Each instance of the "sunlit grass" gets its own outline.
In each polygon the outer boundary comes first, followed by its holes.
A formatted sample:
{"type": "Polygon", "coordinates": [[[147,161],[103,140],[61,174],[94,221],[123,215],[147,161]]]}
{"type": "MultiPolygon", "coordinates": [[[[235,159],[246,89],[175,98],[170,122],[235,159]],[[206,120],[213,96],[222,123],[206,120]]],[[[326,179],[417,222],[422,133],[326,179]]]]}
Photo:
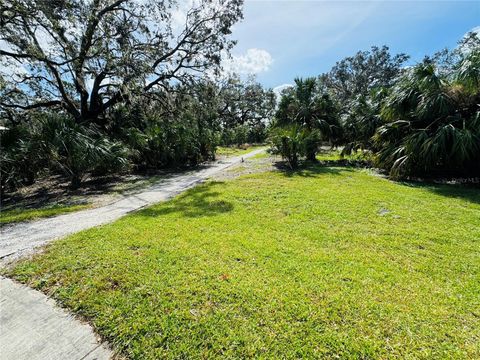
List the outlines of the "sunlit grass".
{"type": "Polygon", "coordinates": [[[72,212],[84,209],[89,207],[92,205],[86,204],[67,205],[62,204],[52,205],[45,207],[27,209],[23,208],[17,208],[9,210],[0,210],[0,224],[6,224],[32,220],[47,217],[58,215],[65,213],[72,212]]]}
{"type": "Polygon", "coordinates": [[[254,160],[267,158],[273,156],[266,151],[262,152],[261,152],[251,157],[250,160],[254,160]]]}
{"type": "Polygon", "coordinates": [[[170,201],[135,213],[109,225],[85,231],[55,243],[43,254],[18,264],[9,275],[49,294],[71,310],[89,319],[99,333],[113,344],[114,348],[132,359],[264,358],[273,359],[328,358],[471,359],[480,357],[480,192],[474,189],[446,186],[427,186],[394,183],[361,170],[318,166],[292,173],[270,172],[246,176],[229,182],[211,182],[200,186],[170,201]]]}

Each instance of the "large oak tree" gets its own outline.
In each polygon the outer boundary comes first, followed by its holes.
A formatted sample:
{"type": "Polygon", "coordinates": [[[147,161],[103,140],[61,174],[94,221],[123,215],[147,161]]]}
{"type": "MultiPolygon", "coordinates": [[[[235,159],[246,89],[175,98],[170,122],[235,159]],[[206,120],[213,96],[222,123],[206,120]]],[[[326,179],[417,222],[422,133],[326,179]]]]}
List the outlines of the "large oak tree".
{"type": "Polygon", "coordinates": [[[218,71],[222,56],[228,53],[234,43],[229,37],[232,25],[242,18],[242,0],[193,0],[186,9],[184,1],[164,0],[8,0],[0,4],[0,53],[2,68],[0,79],[0,107],[4,116],[14,111],[42,108],[61,108],[75,118],[78,123],[96,123],[101,126],[105,125],[105,113],[117,104],[128,100],[132,95],[149,93],[160,87],[205,73],[218,71]]]}

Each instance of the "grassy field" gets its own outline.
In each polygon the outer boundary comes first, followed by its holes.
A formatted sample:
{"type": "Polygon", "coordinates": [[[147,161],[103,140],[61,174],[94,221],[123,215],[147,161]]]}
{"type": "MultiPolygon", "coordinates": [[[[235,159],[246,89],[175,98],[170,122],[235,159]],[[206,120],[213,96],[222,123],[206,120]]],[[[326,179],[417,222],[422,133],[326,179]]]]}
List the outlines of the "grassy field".
{"type": "MultiPolygon", "coordinates": [[[[10,203],[6,210],[0,207],[0,226],[7,224],[25,221],[35,220],[40,218],[56,216],[65,213],[81,210],[96,205],[92,204],[58,204],[58,202],[47,202],[41,206],[30,200],[33,203],[25,205],[21,202],[15,202],[12,206],[10,203]],[[30,209],[31,205],[39,206],[30,209]]],[[[106,194],[128,194],[140,191],[152,185],[161,181],[165,178],[165,174],[158,175],[136,176],[119,179],[117,182],[105,187],[103,191],[106,194]]],[[[245,154],[262,147],[263,146],[250,146],[246,149],[234,147],[222,147],[218,148],[217,155],[228,156],[237,156],[245,154]]],[[[80,199],[81,203],[87,199],[90,200],[86,194],[82,196],[75,195],[76,200],[80,199]]],[[[52,183],[51,187],[59,186],[59,184],[52,183]]],[[[93,192],[98,192],[102,190],[93,189],[93,192]]],[[[268,156],[262,153],[257,155],[263,156],[268,156]]],[[[69,197],[68,192],[64,197],[69,197]]]]}
{"type": "Polygon", "coordinates": [[[7,274],[49,294],[65,306],[88,319],[102,336],[111,342],[116,350],[133,359],[266,358],[271,359],[328,358],[357,359],[469,359],[480,358],[480,191],[449,186],[428,186],[394,183],[362,170],[317,167],[294,173],[270,172],[245,176],[233,181],[206,183],[168,202],[135,213],[112,224],[82,232],[52,244],[45,253],[20,263],[7,274]]]}
{"type": "Polygon", "coordinates": [[[2,225],[24,221],[34,220],[40,218],[49,217],[59,215],[65,213],[81,210],[89,207],[89,204],[79,204],[75,205],[53,205],[45,207],[28,209],[22,208],[17,208],[9,210],[0,210],[0,225],[2,225]]]}

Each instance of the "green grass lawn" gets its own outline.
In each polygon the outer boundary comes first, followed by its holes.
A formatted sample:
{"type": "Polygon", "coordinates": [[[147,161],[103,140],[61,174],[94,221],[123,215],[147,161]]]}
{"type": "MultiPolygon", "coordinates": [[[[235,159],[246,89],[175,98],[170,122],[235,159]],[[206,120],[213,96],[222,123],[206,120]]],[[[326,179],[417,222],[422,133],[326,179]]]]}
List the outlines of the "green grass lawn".
{"type": "Polygon", "coordinates": [[[268,158],[272,156],[271,154],[270,154],[266,151],[262,152],[261,152],[251,157],[250,160],[255,160],[268,158]]]}
{"type": "Polygon", "coordinates": [[[222,147],[224,146],[217,147],[216,151],[216,155],[219,156],[238,156],[243,155],[260,148],[265,147],[261,145],[254,145],[252,146],[247,147],[249,148],[244,149],[234,146],[222,147]]]}
{"type": "Polygon", "coordinates": [[[59,215],[65,213],[81,210],[91,206],[88,204],[66,205],[52,205],[47,207],[27,209],[23,208],[17,208],[9,210],[0,210],[0,225],[2,225],[24,221],[34,220],[40,218],[49,217],[59,215]]]}
{"type": "Polygon", "coordinates": [[[472,359],[480,357],[480,191],[450,186],[424,186],[394,183],[363,170],[317,167],[294,173],[269,172],[241,177],[237,180],[204,184],[168,202],[140,211],[111,224],[79,233],[54,243],[42,254],[18,264],[8,275],[47,293],[66,307],[88,319],[102,336],[111,342],[116,350],[133,359],[263,358],[268,359],[334,358],[351,359],[472,359]]]}

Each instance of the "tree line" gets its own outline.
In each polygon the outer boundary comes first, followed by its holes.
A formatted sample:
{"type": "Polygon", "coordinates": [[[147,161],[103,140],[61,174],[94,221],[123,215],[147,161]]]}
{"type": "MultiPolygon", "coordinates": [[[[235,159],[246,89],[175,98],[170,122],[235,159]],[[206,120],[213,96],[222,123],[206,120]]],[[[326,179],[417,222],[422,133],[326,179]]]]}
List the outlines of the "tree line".
{"type": "Polygon", "coordinates": [[[470,33],[460,41],[458,47],[453,50],[443,50],[412,66],[405,66],[409,57],[404,54],[391,55],[388,47],[375,47],[339,61],[330,71],[315,78],[296,79],[293,87],[284,90],[273,121],[271,133],[272,151],[281,155],[292,168],[298,166],[301,157],[314,162],[321,145],[342,146],[342,155],[358,153],[368,158],[372,165],[384,170],[393,178],[430,177],[467,177],[480,175],[480,40],[477,34],[470,33]]]}
{"type": "Polygon", "coordinates": [[[17,113],[7,124],[8,130],[1,133],[1,158],[2,184],[6,189],[14,189],[21,185],[31,184],[39,177],[49,174],[61,174],[70,179],[72,188],[78,188],[85,177],[130,172],[149,172],[168,167],[193,166],[205,161],[215,159],[216,148],[220,145],[226,146],[265,142],[267,135],[266,119],[272,116],[275,105],[275,94],[253,81],[242,81],[237,78],[228,78],[220,83],[202,79],[190,84],[179,84],[167,90],[159,90],[140,96],[132,97],[127,102],[117,105],[104,115],[101,126],[95,123],[78,123],[74,117],[62,111],[56,112],[46,109],[17,113]]]}
{"type": "Polygon", "coordinates": [[[281,154],[293,169],[304,159],[314,161],[322,145],[341,146],[343,154],[360,153],[394,177],[442,175],[468,176],[478,174],[480,167],[480,49],[478,36],[471,34],[462,40],[456,50],[439,52],[414,66],[405,66],[409,56],[402,54],[392,55],[387,47],[375,47],[339,61],[329,72],[316,77],[298,80],[277,99],[271,89],[266,89],[251,78],[246,79],[222,72],[222,62],[236,43],[231,38],[231,27],[242,18],[242,0],[195,0],[188,9],[184,3],[171,0],[58,0],[52,1],[13,0],[0,4],[0,123],[0,171],[2,192],[16,189],[48,174],[60,174],[69,178],[72,188],[78,188],[87,175],[99,176],[132,171],[148,171],[167,167],[193,165],[214,158],[217,146],[270,141],[272,152],[281,154]]]}
{"type": "Polygon", "coordinates": [[[13,0],[0,5],[0,54],[2,66],[0,73],[1,160],[0,164],[2,192],[32,183],[39,177],[49,174],[60,174],[69,178],[73,188],[78,188],[85,177],[132,171],[145,171],[174,166],[194,165],[215,157],[216,146],[266,141],[266,121],[274,112],[275,100],[273,92],[251,79],[241,79],[235,75],[222,73],[221,63],[235,43],[230,37],[232,25],[242,19],[242,0],[195,0],[188,9],[180,2],[169,0],[63,0],[49,1],[13,0]]]}

